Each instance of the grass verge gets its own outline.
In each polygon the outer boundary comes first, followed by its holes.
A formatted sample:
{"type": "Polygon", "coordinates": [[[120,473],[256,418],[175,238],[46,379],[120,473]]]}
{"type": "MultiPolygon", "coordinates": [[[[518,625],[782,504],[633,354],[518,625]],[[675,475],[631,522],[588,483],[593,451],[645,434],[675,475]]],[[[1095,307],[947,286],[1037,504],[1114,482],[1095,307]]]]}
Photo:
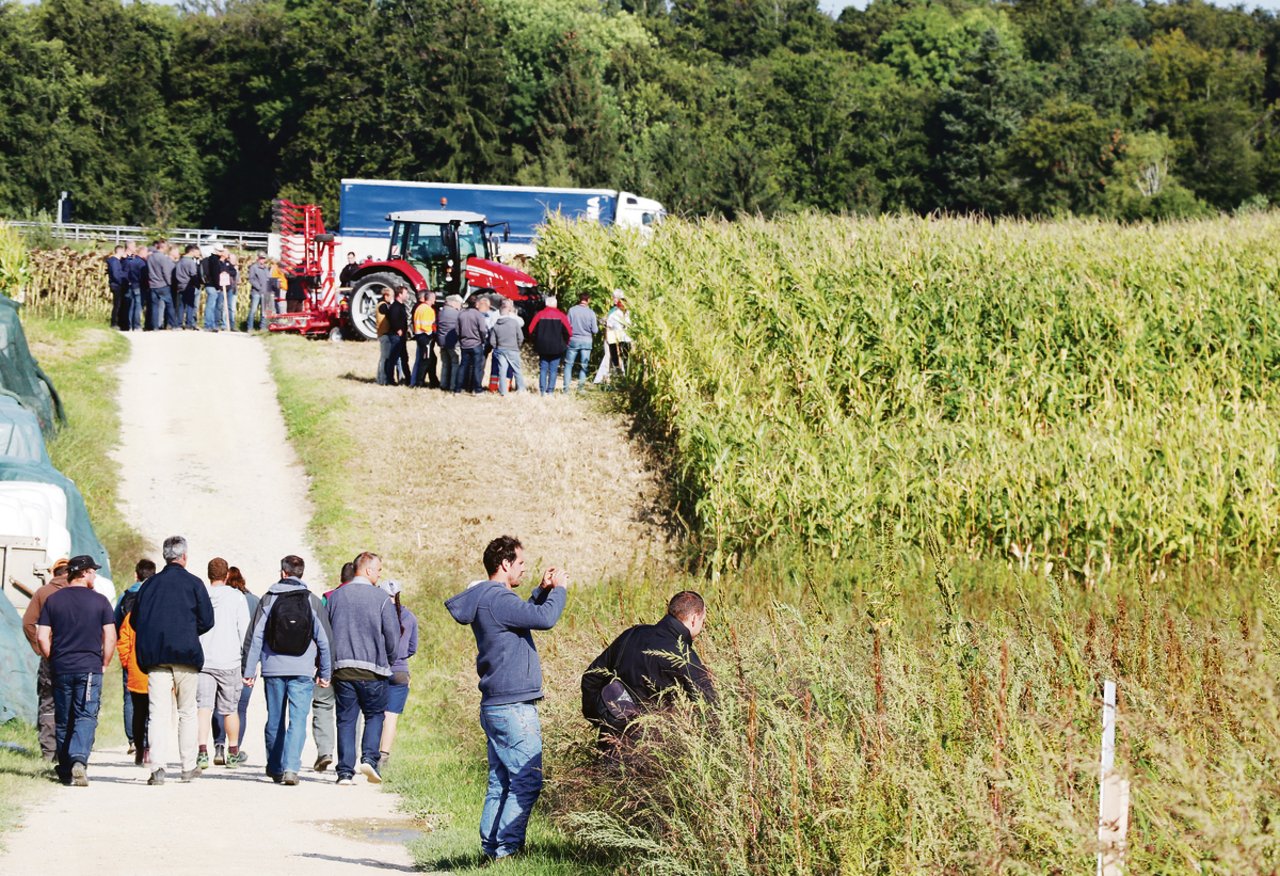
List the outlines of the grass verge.
{"type": "MultiPolygon", "coordinates": [[[[47,448],[54,466],[77,484],[82,493],[96,532],[111,557],[114,581],[118,589],[144,545],[140,535],[130,527],[118,508],[118,475],[109,454],[118,442],[120,422],[116,403],[116,368],[129,356],[128,340],[96,323],[75,320],[55,321],[23,315],[23,325],[34,355],[56,385],[66,408],[67,422],[47,448]]],[[[42,760],[34,728],[17,720],[0,726],[0,833],[13,828],[19,821],[25,803],[52,785],[52,774],[42,760]]],[[[121,720],[122,696],[120,685],[108,683],[119,675],[113,668],[105,682],[97,742],[109,746],[125,741],[121,720]]]]}

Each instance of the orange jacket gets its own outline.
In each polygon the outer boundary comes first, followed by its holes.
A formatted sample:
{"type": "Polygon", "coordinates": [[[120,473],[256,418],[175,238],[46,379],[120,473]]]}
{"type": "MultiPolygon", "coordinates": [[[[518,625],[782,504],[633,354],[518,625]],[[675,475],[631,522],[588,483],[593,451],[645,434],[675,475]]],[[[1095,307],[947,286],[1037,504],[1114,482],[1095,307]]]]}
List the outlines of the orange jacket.
{"type": "Polygon", "coordinates": [[[148,692],[148,675],[138,667],[135,657],[135,648],[136,636],[131,622],[132,611],[124,617],[120,629],[117,644],[117,649],[121,665],[127,670],[126,688],[131,692],[143,694],[148,692]]]}

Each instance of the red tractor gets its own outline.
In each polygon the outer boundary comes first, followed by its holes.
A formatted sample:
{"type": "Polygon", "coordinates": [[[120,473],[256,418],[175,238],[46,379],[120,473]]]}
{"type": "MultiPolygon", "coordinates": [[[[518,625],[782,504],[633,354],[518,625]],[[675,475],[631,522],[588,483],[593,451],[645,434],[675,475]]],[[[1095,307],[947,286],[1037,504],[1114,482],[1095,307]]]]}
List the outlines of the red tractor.
{"type": "Polygon", "coordinates": [[[495,247],[492,232],[503,224],[488,224],[482,214],[444,210],[397,212],[386,216],[393,226],[386,260],[361,263],[351,280],[350,295],[340,295],[334,270],[335,236],[324,231],[318,206],[298,206],[280,200],[277,209],[282,235],[282,264],[288,277],[289,301],[300,305],[270,319],[269,329],[338,338],[343,333],[367,339],[376,337],[376,307],[385,289],[405,284],[414,292],[432,289],[441,297],[456,293],[465,299],[480,292],[511,298],[527,320],[543,305],[534,277],[489,258],[495,247]]]}
{"type": "Polygon", "coordinates": [[[476,292],[494,293],[514,301],[527,320],[542,304],[534,277],[490,258],[495,249],[492,230],[503,227],[501,223],[487,225],[485,216],[477,213],[442,210],[396,212],[388,215],[392,228],[387,260],[362,263],[351,280],[350,323],[357,334],[372,340],[376,333],[376,307],[384,289],[401,284],[408,285],[414,293],[426,289],[435,290],[440,296],[457,294],[466,299],[476,292]]]}

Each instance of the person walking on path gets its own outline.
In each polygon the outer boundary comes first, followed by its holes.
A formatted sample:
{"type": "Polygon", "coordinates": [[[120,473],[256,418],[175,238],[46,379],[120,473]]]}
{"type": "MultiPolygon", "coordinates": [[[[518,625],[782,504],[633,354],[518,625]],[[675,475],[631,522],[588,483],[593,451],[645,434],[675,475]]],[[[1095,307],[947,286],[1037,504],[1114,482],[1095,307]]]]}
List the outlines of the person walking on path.
{"type": "Polygon", "coordinates": [[[25,609],[23,617],[23,631],[31,648],[40,658],[37,680],[37,698],[38,702],[37,721],[38,739],[45,761],[52,761],[56,755],[56,724],[53,679],[48,659],[41,651],[37,636],[38,619],[45,603],[51,595],[64,587],[67,581],[66,571],[69,560],[63,558],[55,562],[50,568],[51,579],[37,590],[25,609]]]}
{"type": "Polygon", "coordinates": [[[461,353],[461,380],[455,379],[454,392],[467,391],[475,395],[485,392],[483,383],[485,352],[485,343],[488,337],[489,329],[487,315],[492,304],[486,294],[475,297],[472,307],[461,312],[458,318],[457,331],[458,343],[461,353]]]}
{"type": "Polygon", "coordinates": [[[338,784],[351,784],[356,768],[356,725],[362,714],[365,724],[361,741],[359,769],[371,783],[380,783],[379,750],[388,694],[388,685],[399,646],[400,628],[393,601],[377,584],[381,574],[381,560],[375,553],[363,552],[355,560],[355,576],[351,582],[330,593],[326,600],[332,630],[338,754],[337,777],[338,784]]]}
{"type": "Polygon", "coordinates": [[[149,717],[148,675],[137,665],[136,652],[136,635],[133,625],[133,606],[129,605],[117,624],[118,630],[117,648],[121,665],[125,673],[126,680],[125,701],[128,707],[126,713],[131,726],[130,733],[130,751],[134,756],[135,765],[140,766],[149,763],[149,748],[147,736],[149,717]]]}
{"type": "Polygon", "coordinates": [[[204,660],[197,686],[198,732],[197,767],[204,771],[209,765],[207,745],[213,714],[221,716],[227,736],[232,739],[229,754],[219,747],[216,751],[215,764],[236,767],[247,759],[239,750],[239,704],[244,684],[241,669],[242,646],[248,634],[250,617],[246,597],[238,590],[225,585],[230,567],[224,558],[216,557],[208,562],[208,593],[214,612],[214,627],[200,637],[204,660]]]}
{"type": "Polygon", "coordinates": [[[458,295],[454,294],[446,297],[444,305],[437,314],[436,333],[436,344],[440,365],[440,388],[448,393],[455,390],[455,384],[460,390],[461,370],[461,351],[458,345],[458,324],[462,307],[462,298],[458,295]]]}
{"type": "Polygon", "coordinates": [[[406,707],[410,686],[409,659],[416,654],[418,643],[418,621],[412,611],[402,605],[401,585],[393,581],[386,581],[379,586],[392,598],[398,620],[400,633],[395,660],[391,665],[391,676],[388,688],[387,704],[380,741],[378,772],[382,774],[389,761],[397,731],[398,720],[406,707]]]}
{"type": "Polygon", "coordinates": [[[542,395],[554,394],[560,364],[572,338],[572,329],[567,315],[557,308],[557,299],[552,295],[545,299],[546,306],[535,315],[529,324],[529,333],[540,361],[539,380],[539,390],[542,395]]]}
{"type": "Polygon", "coordinates": [[[531,631],[552,629],[565,608],[568,573],[553,567],[543,573],[540,584],[527,601],[514,593],[525,573],[523,549],[519,539],[504,535],[489,542],[482,559],[489,579],[475,582],[444,604],[457,623],[470,625],[477,644],[476,665],[481,695],[480,722],[487,741],[489,781],[480,821],[480,840],[483,854],[492,861],[518,853],[524,846],[528,820],[543,784],[541,731],[536,703],[543,697],[541,665],[531,631]]]}
{"type": "Polygon", "coordinates": [[[178,728],[177,749],[181,781],[188,782],[200,775],[196,765],[197,747],[197,693],[199,673],[205,662],[200,637],[214,626],[214,611],[204,583],[186,569],[188,546],[185,538],[176,535],[165,539],[162,550],[165,567],[147,580],[139,591],[133,612],[138,667],[148,674],[148,695],[150,716],[148,731],[153,760],[148,785],[162,785],[166,778],[166,767],[175,760],[172,736],[173,713],[176,703],[178,728]]]}
{"type": "Polygon", "coordinates": [[[103,675],[113,658],[116,642],[114,613],[109,599],[92,590],[93,575],[99,567],[89,555],[79,555],[68,561],[66,586],[50,595],[41,609],[37,624],[37,639],[42,655],[49,659],[54,685],[56,750],[56,772],[63,785],[88,786],[86,769],[94,743],[101,700],[103,675]]]}
{"type": "Polygon", "coordinates": [[[515,312],[514,303],[508,299],[504,299],[500,307],[499,316],[489,334],[489,341],[494,350],[496,362],[495,371],[500,395],[505,396],[508,391],[508,374],[513,374],[516,382],[516,390],[523,393],[526,389],[521,367],[520,348],[523,342],[523,321],[515,312]]]}
{"type": "Polygon", "coordinates": [[[570,308],[567,315],[570,323],[570,338],[566,353],[563,376],[563,392],[568,393],[573,382],[572,371],[577,363],[579,372],[578,390],[585,389],[587,382],[588,368],[595,337],[599,330],[599,324],[596,314],[590,307],[590,294],[582,293],[579,297],[577,304],[570,308]]]}
{"type": "MultiPolygon", "coordinates": [[[[135,567],[135,583],[120,594],[115,607],[115,616],[118,638],[123,636],[122,628],[125,617],[131,612],[142,584],[156,572],[155,562],[145,558],[138,561],[135,567]]],[[[134,698],[130,696],[129,671],[122,656],[121,661],[124,689],[122,709],[126,735],[129,744],[128,753],[134,754],[144,741],[137,738],[134,731],[135,721],[134,698]]],[[[145,719],[142,724],[144,730],[143,739],[145,739],[145,719]]],[[[145,684],[140,691],[145,694],[145,684]]]]}
{"type": "Polygon", "coordinates": [[[252,332],[266,327],[266,305],[269,295],[269,286],[271,278],[271,269],[265,253],[259,253],[255,262],[248,270],[248,281],[250,290],[249,305],[246,326],[246,331],[252,332]]]}
{"type": "Polygon", "coordinates": [[[221,330],[224,313],[223,291],[221,284],[225,258],[227,254],[226,247],[220,244],[201,263],[201,273],[205,289],[204,314],[204,330],[215,332],[221,330]]]}
{"type": "Polygon", "coordinates": [[[275,783],[297,786],[307,721],[315,685],[326,687],[330,684],[332,669],[330,639],[321,620],[324,609],[318,597],[312,595],[302,577],[305,571],[304,561],[295,554],[282,558],[280,578],[262,598],[253,621],[242,670],[245,684],[253,686],[260,663],[265,688],[268,715],[264,735],[267,760],[266,773],[275,783]]]}
{"type": "MultiPolygon", "coordinates": [[[[312,720],[312,733],[317,755],[313,768],[315,772],[324,772],[332,764],[336,743],[335,695],[334,686],[317,687],[313,697],[312,720]]],[[[322,615],[323,622],[328,625],[328,599],[334,592],[352,581],[355,577],[355,562],[346,562],[340,571],[338,588],[327,592],[321,599],[326,608],[322,615]]]]}
{"type": "MultiPolygon", "coordinates": [[[[235,740],[235,746],[243,752],[243,742],[246,731],[246,718],[253,687],[244,684],[239,671],[239,657],[237,663],[237,681],[240,686],[237,714],[239,719],[239,730],[235,740]]],[[[232,566],[227,570],[226,585],[230,588],[238,591],[245,596],[249,619],[255,616],[260,599],[248,590],[246,582],[238,567],[232,566]]],[[[223,718],[215,711],[211,722],[216,754],[222,754],[227,744],[227,734],[223,718]]],[[[238,654],[242,654],[244,642],[240,642],[238,654]]],[[[222,761],[215,756],[214,765],[221,765],[222,761]]]]}

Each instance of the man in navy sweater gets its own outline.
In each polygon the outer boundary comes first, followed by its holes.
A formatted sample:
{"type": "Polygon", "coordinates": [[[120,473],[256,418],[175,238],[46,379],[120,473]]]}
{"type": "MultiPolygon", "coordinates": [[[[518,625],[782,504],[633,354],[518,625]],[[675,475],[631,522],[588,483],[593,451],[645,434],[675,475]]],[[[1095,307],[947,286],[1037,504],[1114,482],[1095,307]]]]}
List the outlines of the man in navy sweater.
{"type": "Polygon", "coordinates": [[[477,643],[477,668],[481,698],[481,724],[488,742],[489,783],[480,823],[481,850],[492,861],[515,854],[523,849],[529,816],[543,785],[541,732],[536,703],[543,697],[541,667],[531,630],[550,630],[561,616],[566,602],[567,572],[553,568],[547,569],[534,593],[526,601],[514,592],[526,572],[521,541],[511,536],[502,536],[489,543],[482,557],[489,580],[476,581],[444,604],[457,622],[470,625],[477,643]]]}
{"type": "Polygon", "coordinates": [[[164,569],[149,578],[139,590],[133,612],[138,667],[149,674],[148,699],[150,714],[148,732],[152,756],[152,772],[147,784],[162,785],[166,779],[165,769],[173,753],[171,717],[176,697],[178,720],[178,753],[181,764],[180,780],[188,782],[201,774],[197,766],[197,688],[204,657],[199,637],[213,628],[215,615],[205,584],[187,569],[187,542],[182,536],[171,536],[163,542],[164,569]]]}

